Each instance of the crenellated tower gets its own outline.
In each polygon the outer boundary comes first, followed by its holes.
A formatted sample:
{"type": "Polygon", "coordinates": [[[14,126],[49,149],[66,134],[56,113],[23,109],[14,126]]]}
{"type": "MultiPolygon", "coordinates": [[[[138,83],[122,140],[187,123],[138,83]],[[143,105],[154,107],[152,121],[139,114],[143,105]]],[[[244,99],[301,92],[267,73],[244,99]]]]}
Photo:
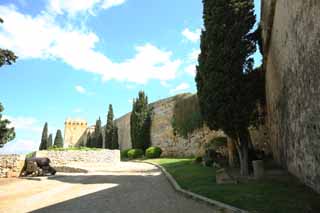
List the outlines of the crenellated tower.
{"type": "Polygon", "coordinates": [[[82,119],[66,119],[65,123],[64,138],[64,147],[73,147],[83,145],[86,141],[86,132],[88,128],[87,121],[82,119]]]}

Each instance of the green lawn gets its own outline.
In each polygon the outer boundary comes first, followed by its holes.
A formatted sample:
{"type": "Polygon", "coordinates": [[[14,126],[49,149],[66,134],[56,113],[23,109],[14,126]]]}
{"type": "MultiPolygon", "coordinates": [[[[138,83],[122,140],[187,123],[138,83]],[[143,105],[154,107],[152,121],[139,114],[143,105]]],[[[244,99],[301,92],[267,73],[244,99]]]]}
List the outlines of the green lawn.
{"type": "Polygon", "coordinates": [[[159,164],[165,168],[176,180],[182,188],[193,192],[234,206],[251,212],[272,213],[320,213],[320,196],[299,182],[296,178],[289,176],[284,176],[280,178],[257,181],[251,181],[247,183],[242,183],[234,185],[217,185],[215,182],[215,171],[213,168],[203,167],[202,165],[192,163],[192,159],[180,159],[160,158],[162,159],[147,160],[147,161],[159,164]]]}

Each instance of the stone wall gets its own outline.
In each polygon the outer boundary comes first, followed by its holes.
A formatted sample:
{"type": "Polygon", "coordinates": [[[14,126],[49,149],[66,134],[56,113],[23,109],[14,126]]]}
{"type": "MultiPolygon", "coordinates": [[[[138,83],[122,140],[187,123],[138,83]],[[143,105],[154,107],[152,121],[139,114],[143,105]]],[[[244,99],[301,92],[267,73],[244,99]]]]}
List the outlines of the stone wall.
{"type": "Polygon", "coordinates": [[[70,164],[79,163],[116,163],[120,162],[120,151],[118,150],[108,150],[86,151],[73,151],[69,150],[71,151],[37,151],[35,155],[35,157],[48,157],[51,161],[51,165],[54,166],[62,166],[70,164]]]}
{"type": "Polygon", "coordinates": [[[115,124],[118,128],[118,138],[119,146],[120,150],[124,150],[129,149],[133,146],[131,144],[130,125],[130,119],[131,113],[127,113],[127,114],[115,120],[115,124]]]}
{"type": "MultiPolygon", "coordinates": [[[[182,94],[180,95],[161,100],[150,104],[152,108],[151,140],[152,146],[157,146],[163,149],[163,156],[193,156],[202,155],[204,151],[205,144],[211,140],[214,137],[224,135],[220,132],[211,131],[207,128],[203,128],[189,135],[187,139],[174,134],[174,132],[171,124],[174,111],[175,102],[178,96],[181,97],[192,95],[190,94],[182,94]]],[[[130,125],[130,112],[115,121],[118,128],[118,133],[120,148],[122,150],[131,148],[130,125]]]]}
{"type": "Polygon", "coordinates": [[[222,136],[224,135],[223,132],[210,131],[209,129],[205,127],[201,129],[195,131],[186,138],[180,136],[175,134],[172,125],[172,120],[174,113],[174,107],[177,99],[189,96],[192,94],[182,94],[177,96],[176,96],[159,101],[150,105],[153,109],[152,117],[151,134],[151,142],[153,146],[157,146],[162,148],[164,156],[200,156],[204,154],[205,148],[205,144],[215,137],[222,136]]]}
{"type": "Polygon", "coordinates": [[[25,163],[25,155],[0,155],[0,178],[19,177],[21,173],[25,163]]]}
{"type": "Polygon", "coordinates": [[[320,1],[316,0],[302,0],[298,1],[288,0],[262,0],[262,21],[264,48],[264,69],[266,69],[266,84],[268,119],[268,123],[271,145],[275,159],[305,183],[320,193],[320,76],[320,1]]]}

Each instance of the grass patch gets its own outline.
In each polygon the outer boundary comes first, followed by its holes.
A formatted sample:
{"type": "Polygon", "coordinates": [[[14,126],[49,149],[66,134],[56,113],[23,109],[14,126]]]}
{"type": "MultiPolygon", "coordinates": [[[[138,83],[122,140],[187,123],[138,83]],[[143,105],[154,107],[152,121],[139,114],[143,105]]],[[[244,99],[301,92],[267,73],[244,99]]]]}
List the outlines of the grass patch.
{"type": "Polygon", "coordinates": [[[201,166],[203,165],[192,163],[193,159],[180,159],[163,158],[159,159],[147,160],[146,161],[158,164],[164,167],[176,180],[182,188],[207,197],[216,200],[220,201],[251,212],[268,213],[296,213],[309,212],[311,213],[320,212],[320,195],[308,188],[298,181],[295,177],[289,176],[283,176],[276,178],[257,181],[251,181],[234,185],[218,185],[215,181],[215,169],[201,166]]]}
{"type": "Polygon", "coordinates": [[[96,151],[103,150],[102,148],[98,148],[82,147],[77,147],[61,148],[54,147],[52,148],[47,149],[50,151],[96,151]]]}

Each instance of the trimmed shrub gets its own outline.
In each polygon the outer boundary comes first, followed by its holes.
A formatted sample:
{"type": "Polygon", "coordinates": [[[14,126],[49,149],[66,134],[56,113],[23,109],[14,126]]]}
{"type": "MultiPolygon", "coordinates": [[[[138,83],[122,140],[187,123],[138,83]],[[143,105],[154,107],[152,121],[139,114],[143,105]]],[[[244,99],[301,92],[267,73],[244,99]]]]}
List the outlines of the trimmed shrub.
{"type": "Polygon", "coordinates": [[[143,155],[144,154],[142,149],[130,149],[127,153],[129,159],[134,159],[142,157],[143,155]]]}
{"type": "Polygon", "coordinates": [[[128,158],[128,151],[131,149],[125,149],[127,150],[122,150],[121,153],[121,158],[128,158]]]}
{"type": "Polygon", "coordinates": [[[203,159],[201,156],[196,157],[193,161],[193,163],[199,164],[202,163],[203,159]]]}
{"type": "Polygon", "coordinates": [[[145,153],[145,156],[148,158],[159,158],[161,156],[162,152],[161,148],[159,147],[151,147],[147,149],[145,153]]]}

